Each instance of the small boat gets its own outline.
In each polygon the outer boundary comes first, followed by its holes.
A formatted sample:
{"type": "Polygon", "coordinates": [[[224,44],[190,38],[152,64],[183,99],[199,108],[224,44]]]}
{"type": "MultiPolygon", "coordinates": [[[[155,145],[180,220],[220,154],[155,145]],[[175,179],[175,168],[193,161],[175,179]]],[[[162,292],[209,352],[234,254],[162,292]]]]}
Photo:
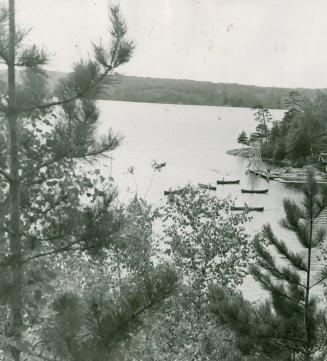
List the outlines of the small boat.
{"type": "Polygon", "coordinates": [[[221,185],[228,184],[239,184],[240,182],[240,180],[226,180],[222,179],[224,180],[217,180],[217,184],[221,185]]]}
{"type": "Polygon", "coordinates": [[[277,176],[276,174],[265,171],[258,171],[252,170],[248,170],[247,172],[261,177],[267,180],[274,180],[277,176]]]}
{"type": "Polygon", "coordinates": [[[215,191],[217,188],[213,186],[205,184],[198,183],[198,185],[199,187],[204,189],[211,190],[215,191]]]}
{"type": "Polygon", "coordinates": [[[178,189],[174,190],[170,190],[164,191],[164,195],[168,195],[179,194],[184,190],[182,189],[178,189]]]}
{"type": "Polygon", "coordinates": [[[166,166],[166,162],[162,162],[164,163],[159,163],[154,165],[154,169],[159,170],[164,167],[166,166]]]}
{"type": "Polygon", "coordinates": [[[231,206],[231,211],[249,211],[247,212],[253,211],[262,212],[264,211],[264,207],[255,207],[241,206],[239,207],[235,206],[231,206]]]}
{"type": "Polygon", "coordinates": [[[249,193],[254,194],[252,193],[259,194],[264,194],[268,193],[268,189],[241,189],[241,192],[244,193],[249,193]]]}

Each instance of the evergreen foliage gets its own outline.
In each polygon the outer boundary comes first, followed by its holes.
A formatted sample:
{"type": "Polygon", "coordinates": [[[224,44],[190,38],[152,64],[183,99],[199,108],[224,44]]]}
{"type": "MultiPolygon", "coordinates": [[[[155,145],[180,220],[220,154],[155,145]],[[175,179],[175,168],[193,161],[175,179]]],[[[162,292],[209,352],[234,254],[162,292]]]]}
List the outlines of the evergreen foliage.
{"type": "MultiPolygon", "coordinates": [[[[269,123],[271,122],[272,118],[272,117],[268,109],[265,108],[260,105],[258,105],[253,108],[254,112],[254,119],[257,123],[256,129],[255,138],[260,140],[261,144],[262,143],[264,139],[266,143],[269,133],[269,123]]],[[[253,140],[253,135],[252,138],[253,140]]]]}
{"type": "Polygon", "coordinates": [[[123,282],[118,290],[114,292],[109,288],[102,290],[95,285],[90,289],[86,288],[80,297],[77,293],[66,292],[56,297],[53,302],[47,324],[42,327],[47,339],[44,355],[54,355],[63,360],[77,360],[86,361],[110,359],[119,353],[119,347],[127,347],[131,338],[143,325],[143,315],[161,304],[165,298],[173,293],[177,285],[177,277],[175,272],[166,267],[159,267],[145,279],[131,278],[123,282]]]}
{"type": "Polygon", "coordinates": [[[249,140],[247,135],[245,131],[243,130],[239,135],[237,139],[237,142],[243,145],[243,146],[248,144],[249,140]]]}
{"type": "Polygon", "coordinates": [[[215,321],[208,315],[208,284],[217,283],[232,288],[243,280],[248,265],[251,261],[252,250],[250,239],[244,230],[243,224],[249,219],[245,214],[234,214],[230,212],[231,201],[222,200],[194,187],[188,186],[179,192],[170,196],[166,204],[159,209],[156,213],[157,220],[163,228],[163,237],[159,237],[157,249],[165,260],[167,256],[184,282],[175,294],[164,302],[164,306],[154,319],[149,317],[146,321],[147,327],[136,338],[132,347],[125,357],[125,361],[138,360],[183,360],[205,361],[214,360],[231,361],[244,359],[241,353],[236,349],[233,337],[225,327],[217,326],[215,321]]]}
{"type": "MultiPolygon", "coordinates": [[[[99,98],[105,100],[111,100],[156,103],[205,105],[212,106],[222,106],[243,107],[252,108],[258,104],[268,109],[285,109],[285,99],[293,89],[270,87],[261,87],[249,85],[206,82],[181,79],[163,79],[144,77],[127,76],[119,74],[116,74],[106,80],[109,82],[104,86],[99,98]]],[[[318,91],[315,89],[297,89],[302,98],[308,98],[312,100],[316,97],[318,91]]]]}
{"type": "Polygon", "coordinates": [[[282,223],[284,227],[295,233],[303,252],[294,252],[282,241],[277,238],[269,225],[265,226],[261,236],[256,239],[255,248],[257,259],[256,264],[251,265],[251,274],[269,294],[269,299],[257,305],[249,303],[239,294],[233,294],[221,288],[213,288],[211,293],[212,311],[221,321],[229,325],[235,334],[239,348],[245,354],[259,354],[271,360],[324,360],[323,356],[326,351],[326,315],[322,305],[312,293],[312,289],[322,283],[327,275],[326,267],[318,274],[313,274],[313,250],[321,246],[326,236],[326,230],[315,225],[322,212],[327,209],[327,188],[320,189],[314,180],[314,173],[309,173],[308,178],[308,183],[303,192],[304,199],[302,207],[291,200],[284,200],[284,208],[286,216],[282,223]],[[286,259],[287,263],[276,260],[272,253],[272,247],[282,259],[286,259]]]}
{"type": "Polygon", "coordinates": [[[318,92],[316,98],[311,101],[302,97],[296,92],[291,92],[284,103],[288,106],[288,110],[280,122],[275,122],[269,132],[267,141],[262,148],[262,153],[264,157],[271,158],[278,161],[283,160],[290,161],[293,165],[301,166],[306,163],[315,163],[319,160],[319,153],[326,150],[327,131],[326,112],[327,97],[324,93],[318,92]]]}
{"type": "MultiPolygon", "coordinates": [[[[117,200],[115,188],[94,165],[100,156],[104,156],[119,145],[120,139],[111,132],[96,140],[94,133],[98,112],[94,98],[101,89],[101,82],[116,68],[130,60],[134,47],[134,43],[126,39],[126,26],[117,6],[110,9],[111,28],[108,45],[93,44],[93,56],[90,60],[78,62],[68,77],[60,82],[54,93],[48,88],[45,74],[40,67],[46,63],[48,58],[46,52],[35,45],[26,45],[27,33],[17,27],[15,17],[15,0],[8,0],[8,8],[0,8],[0,59],[8,68],[7,86],[0,100],[0,240],[0,263],[1,271],[0,294],[0,308],[7,313],[1,321],[1,357],[16,360],[62,360],[79,359],[92,360],[90,342],[99,345],[105,343],[106,347],[98,349],[97,359],[108,356],[110,351],[121,341],[129,337],[142,312],[157,305],[176,287],[176,275],[168,268],[151,268],[146,277],[134,278],[131,271],[126,275],[122,283],[109,289],[120,295],[110,294],[100,316],[102,337],[98,328],[89,326],[97,320],[86,300],[86,289],[82,292],[68,284],[69,275],[75,275],[74,283],[82,285],[91,264],[112,263],[113,250],[126,248],[127,239],[137,239],[136,229],[126,225],[128,213],[123,211],[117,200]],[[20,82],[16,76],[16,68],[23,68],[20,82]],[[83,272],[76,271],[78,264],[83,272]]],[[[92,272],[96,274],[99,270],[93,267],[92,272]]],[[[110,278],[109,273],[101,275],[110,278]]]]}
{"type": "Polygon", "coordinates": [[[218,360],[223,361],[240,361],[245,359],[241,353],[235,346],[235,342],[231,333],[225,327],[217,327],[216,321],[211,318],[206,309],[206,303],[200,304],[198,300],[198,296],[196,292],[190,288],[184,286],[180,291],[166,301],[161,313],[157,315],[155,320],[149,318],[147,327],[145,331],[139,334],[135,340],[135,344],[131,349],[126,356],[125,361],[139,360],[148,361],[154,360],[167,361],[173,360],[186,361],[214,361],[218,360]]]}

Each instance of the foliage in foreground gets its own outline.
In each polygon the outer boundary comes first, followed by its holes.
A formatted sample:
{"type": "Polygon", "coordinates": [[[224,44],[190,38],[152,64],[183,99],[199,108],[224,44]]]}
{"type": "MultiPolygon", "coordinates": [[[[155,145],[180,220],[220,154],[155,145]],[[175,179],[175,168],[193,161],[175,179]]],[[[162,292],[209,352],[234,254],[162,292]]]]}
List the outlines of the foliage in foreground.
{"type": "Polygon", "coordinates": [[[136,338],[132,348],[125,357],[123,361],[132,361],[137,360],[150,361],[154,360],[167,361],[171,360],[182,361],[206,361],[210,360],[231,361],[238,361],[243,360],[243,356],[237,349],[230,331],[222,327],[218,327],[215,321],[211,318],[206,310],[206,305],[199,302],[197,291],[195,291],[187,287],[184,287],[177,292],[165,302],[162,312],[154,319],[152,316],[148,320],[148,327],[141,333],[136,338]]]}
{"type": "Polygon", "coordinates": [[[327,188],[320,189],[314,181],[314,176],[311,172],[308,177],[308,183],[303,192],[304,199],[302,207],[289,200],[284,200],[284,207],[286,217],[283,221],[283,226],[294,233],[303,249],[303,253],[294,252],[274,235],[269,225],[265,226],[261,236],[256,239],[255,248],[257,256],[257,263],[251,266],[251,274],[270,295],[269,299],[258,305],[253,305],[238,294],[232,294],[223,288],[215,287],[211,289],[211,306],[213,314],[222,322],[228,325],[234,332],[240,350],[245,354],[260,354],[272,360],[324,360],[326,355],[327,325],[326,310],[321,309],[324,305],[312,294],[312,289],[320,284],[327,276],[327,268],[317,274],[313,274],[313,250],[321,245],[326,236],[326,230],[318,227],[316,223],[321,215],[327,208],[327,188]],[[265,247],[265,242],[276,250],[281,257],[286,258],[288,264],[284,265],[276,261],[270,248],[265,247]]]}
{"type": "Polygon", "coordinates": [[[230,287],[240,284],[247,273],[247,267],[253,256],[251,239],[244,229],[244,224],[249,218],[243,213],[234,213],[229,210],[233,202],[225,199],[221,199],[204,191],[187,185],[180,193],[171,195],[168,201],[158,212],[163,222],[163,237],[162,242],[165,246],[165,252],[172,257],[178,270],[191,284],[196,285],[203,290],[211,283],[223,285],[230,287]]]}
{"type": "Polygon", "coordinates": [[[251,244],[250,239],[245,232],[243,226],[248,217],[243,214],[232,214],[229,209],[231,202],[224,200],[220,200],[204,191],[188,186],[177,194],[170,196],[165,205],[155,213],[158,221],[164,234],[159,238],[158,251],[164,258],[168,258],[177,271],[184,283],[173,296],[164,302],[164,306],[155,318],[150,315],[147,319],[147,327],[135,339],[130,350],[126,353],[124,361],[147,360],[177,360],[182,361],[191,360],[202,361],[215,360],[230,361],[243,359],[243,355],[237,350],[232,336],[229,330],[218,325],[208,314],[208,303],[207,294],[208,284],[214,282],[232,287],[240,283],[246,271],[247,266],[251,259],[251,244]]]}
{"type": "Polygon", "coordinates": [[[93,168],[100,156],[105,156],[119,145],[120,139],[111,132],[97,139],[94,134],[98,113],[95,101],[102,80],[116,68],[129,61],[135,45],[126,38],[127,28],[117,6],[110,9],[111,26],[108,46],[93,44],[92,59],[75,64],[73,72],[61,82],[54,94],[49,92],[45,75],[41,68],[48,60],[46,52],[35,45],[30,46],[25,40],[27,32],[18,28],[15,19],[15,0],[8,0],[8,8],[2,7],[0,13],[0,59],[7,65],[8,71],[7,93],[1,94],[0,111],[0,266],[1,270],[0,297],[1,316],[0,357],[17,361],[24,360],[52,360],[101,359],[108,356],[116,346],[131,335],[143,312],[156,306],[173,291],[176,285],[176,274],[167,267],[150,268],[146,276],[136,277],[135,265],[126,261],[124,274],[113,283],[109,272],[102,273],[104,263],[109,263],[112,270],[117,260],[116,254],[123,254],[132,239],[141,239],[131,224],[127,226],[132,210],[125,212],[117,200],[114,185],[107,182],[100,169],[93,168]],[[85,279],[91,274],[101,274],[106,280],[107,293],[102,300],[96,291],[91,305],[88,300],[90,287],[86,287],[85,279]],[[21,81],[16,81],[16,70],[19,66],[23,68],[21,81]]]}
{"type": "Polygon", "coordinates": [[[166,267],[159,267],[153,271],[143,280],[138,277],[125,278],[120,284],[116,291],[108,281],[101,282],[101,289],[98,284],[86,289],[80,296],[75,292],[66,292],[57,296],[53,302],[46,324],[42,328],[47,341],[44,348],[44,354],[54,355],[63,360],[83,360],[87,361],[109,359],[119,352],[119,348],[126,347],[132,335],[137,333],[143,324],[141,316],[150,310],[152,311],[160,305],[164,299],[173,293],[177,285],[177,277],[175,272],[166,267]]]}

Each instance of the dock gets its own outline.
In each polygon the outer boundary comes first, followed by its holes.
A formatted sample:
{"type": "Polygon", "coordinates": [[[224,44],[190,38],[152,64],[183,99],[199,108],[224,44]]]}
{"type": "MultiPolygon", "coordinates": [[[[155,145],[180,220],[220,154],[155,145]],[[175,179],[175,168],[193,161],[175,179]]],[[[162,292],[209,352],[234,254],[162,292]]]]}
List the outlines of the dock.
{"type": "Polygon", "coordinates": [[[273,174],[269,173],[266,171],[258,171],[250,169],[248,169],[248,172],[257,176],[259,176],[267,180],[273,180],[277,178],[277,176],[273,174]]]}
{"type": "MultiPolygon", "coordinates": [[[[305,179],[286,179],[279,177],[277,177],[273,179],[282,183],[289,184],[295,184],[302,185],[307,183],[307,180],[305,179]]],[[[316,183],[319,184],[327,184],[327,179],[326,181],[320,180],[316,180],[316,183]]]]}
{"type": "Polygon", "coordinates": [[[249,163],[247,167],[247,172],[255,175],[265,179],[269,181],[274,179],[278,176],[275,174],[271,173],[269,169],[267,169],[266,165],[263,163],[261,155],[261,144],[256,142],[252,142],[251,144],[249,158],[249,163]]]}

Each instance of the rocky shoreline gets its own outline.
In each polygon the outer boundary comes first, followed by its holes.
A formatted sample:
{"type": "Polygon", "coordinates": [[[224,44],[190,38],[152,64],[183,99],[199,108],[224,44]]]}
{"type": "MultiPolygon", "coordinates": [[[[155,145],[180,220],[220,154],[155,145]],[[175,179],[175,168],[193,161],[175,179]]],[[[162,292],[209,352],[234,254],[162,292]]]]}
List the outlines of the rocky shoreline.
{"type": "Polygon", "coordinates": [[[240,149],[235,149],[227,150],[226,153],[230,155],[237,156],[245,157],[249,157],[250,152],[250,148],[238,148],[240,149]]]}
{"type": "MultiPolygon", "coordinates": [[[[270,160],[262,160],[270,163],[269,169],[271,174],[274,175],[275,180],[280,181],[286,183],[292,183],[297,184],[305,183],[308,171],[310,169],[315,168],[315,178],[318,183],[327,183],[327,174],[318,169],[312,165],[306,165],[300,168],[295,168],[287,165],[283,166],[279,166],[275,164],[270,160]]],[[[250,157],[250,148],[241,148],[237,149],[232,149],[225,152],[230,155],[244,157],[250,157]]]]}

